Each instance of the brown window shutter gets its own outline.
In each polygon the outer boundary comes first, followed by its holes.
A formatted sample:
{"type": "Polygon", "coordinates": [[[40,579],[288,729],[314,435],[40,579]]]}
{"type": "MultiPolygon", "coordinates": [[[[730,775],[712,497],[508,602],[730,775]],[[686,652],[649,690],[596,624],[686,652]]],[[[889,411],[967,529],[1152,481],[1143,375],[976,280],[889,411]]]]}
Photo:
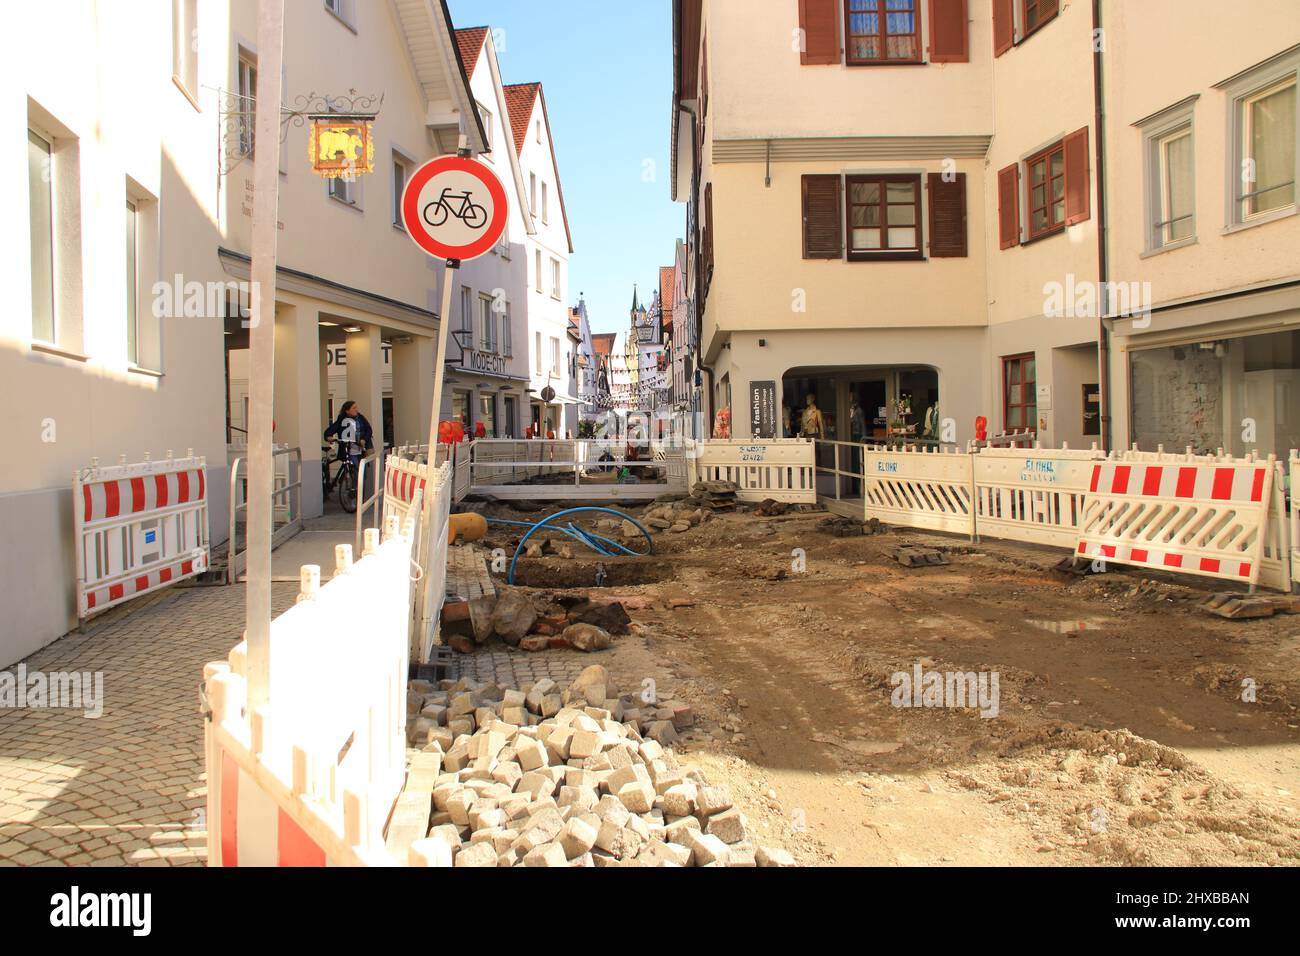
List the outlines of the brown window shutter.
{"type": "Polygon", "coordinates": [[[841,215],[841,188],[839,175],[834,174],[802,175],[802,215],[803,259],[839,259],[842,255],[841,215]]]}
{"type": "Polygon", "coordinates": [[[1071,225],[1090,219],[1090,161],[1088,128],[1086,127],[1066,136],[1064,140],[1065,194],[1065,225],[1071,225]]]}
{"type": "Polygon", "coordinates": [[[969,61],[969,50],[968,7],[967,0],[929,0],[930,28],[930,41],[929,60],[935,63],[969,61]]]}
{"type": "Polygon", "coordinates": [[[705,268],[706,277],[711,275],[713,268],[713,223],[712,200],[712,184],[710,181],[705,188],[704,233],[704,246],[705,268]]]}
{"type": "Polygon", "coordinates": [[[1014,45],[1014,21],[1013,0],[993,0],[993,40],[995,57],[1002,55],[1014,45]]]}
{"type": "Polygon", "coordinates": [[[964,257],[968,256],[966,210],[966,178],[964,173],[957,173],[953,181],[945,181],[942,174],[932,173],[928,175],[929,211],[929,237],[930,254],[931,258],[964,257]]]}
{"type": "Polygon", "coordinates": [[[803,34],[804,46],[801,52],[801,65],[831,65],[840,63],[841,57],[839,22],[839,0],[799,0],[799,24],[803,34]]]}
{"type": "Polygon", "coordinates": [[[1020,238],[1020,222],[1018,202],[1019,196],[1019,164],[1012,164],[998,172],[999,226],[1000,248],[1005,249],[1018,245],[1020,238]]]}

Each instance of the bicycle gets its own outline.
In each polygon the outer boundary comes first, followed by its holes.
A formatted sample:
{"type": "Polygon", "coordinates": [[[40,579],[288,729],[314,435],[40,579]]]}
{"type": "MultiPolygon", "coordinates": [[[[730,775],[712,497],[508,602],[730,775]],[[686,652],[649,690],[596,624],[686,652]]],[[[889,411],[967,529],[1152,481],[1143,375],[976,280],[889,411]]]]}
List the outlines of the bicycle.
{"type": "Polygon", "coordinates": [[[446,221],[449,215],[459,219],[472,229],[480,229],[487,224],[488,213],[484,207],[471,201],[471,190],[460,193],[450,193],[450,188],[444,188],[438,200],[426,205],[422,211],[422,217],[427,224],[434,227],[442,226],[446,221]],[[460,200],[459,205],[454,208],[451,200],[460,200]],[[431,209],[435,211],[432,218],[430,214],[431,209]]]}
{"type": "Polygon", "coordinates": [[[323,498],[327,498],[336,487],[340,505],[346,513],[354,513],[357,507],[358,483],[357,469],[348,455],[338,459],[331,456],[336,442],[322,446],[323,457],[322,464],[323,498]],[[331,467],[336,462],[341,466],[331,479],[331,467]]]}

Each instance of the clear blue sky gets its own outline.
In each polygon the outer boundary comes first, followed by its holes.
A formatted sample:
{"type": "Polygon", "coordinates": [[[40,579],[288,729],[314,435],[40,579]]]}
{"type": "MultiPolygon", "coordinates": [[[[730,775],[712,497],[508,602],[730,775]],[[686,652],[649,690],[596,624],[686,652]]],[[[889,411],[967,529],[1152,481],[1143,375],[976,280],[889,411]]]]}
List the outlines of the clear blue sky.
{"type": "Polygon", "coordinates": [[[672,90],[671,4],[665,0],[449,0],[456,28],[485,25],[504,31],[498,57],[506,84],[539,81],[543,83],[575,251],[571,261],[568,296],[571,305],[584,292],[593,331],[625,331],[634,281],[643,294],[652,294],[660,266],[672,265],[676,239],[684,234],[686,206],[672,202],[669,193],[669,148],[672,90]]]}

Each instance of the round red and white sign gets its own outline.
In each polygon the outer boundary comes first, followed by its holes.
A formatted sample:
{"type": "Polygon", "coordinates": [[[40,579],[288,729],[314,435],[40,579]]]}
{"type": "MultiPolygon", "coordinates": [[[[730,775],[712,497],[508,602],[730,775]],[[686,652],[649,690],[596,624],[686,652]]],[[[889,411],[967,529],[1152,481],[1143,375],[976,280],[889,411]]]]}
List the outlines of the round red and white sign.
{"type": "Polygon", "coordinates": [[[508,216],[508,202],[504,188],[496,175],[480,161],[456,156],[443,156],[425,163],[412,174],[403,192],[402,205],[403,222],[413,241],[431,255],[446,259],[468,260],[483,255],[499,241],[505,230],[508,216]]]}

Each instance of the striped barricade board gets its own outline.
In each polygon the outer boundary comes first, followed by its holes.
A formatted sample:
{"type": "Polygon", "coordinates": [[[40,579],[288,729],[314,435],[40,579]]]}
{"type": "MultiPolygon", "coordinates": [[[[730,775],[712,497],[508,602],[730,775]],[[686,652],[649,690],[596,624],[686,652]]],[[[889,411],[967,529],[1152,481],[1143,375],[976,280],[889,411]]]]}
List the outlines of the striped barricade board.
{"type": "Polygon", "coordinates": [[[976,498],[976,531],[978,535],[1069,548],[1077,542],[1079,523],[1094,464],[1102,455],[1098,452],[1068,450],[983,448],[973,455],[974,487],[976,498]]]}
{"type": "Polygon", "coordinates": [[[210,563],[207,489],[205,460],[201,457],[84,469],[74,473],[73,488],[78,617],[82,619],[126,601],[206,571],[210,563]]]}
{"type": "Polygon", "coordinates": [[[1193,574],[1256,584],[1260,576],[1274,467],[1270,462],[1202,462],[1157,464],[1108,461],[1094,464],[1080,528],[1076,554],[1080,556],[1155,569],[1193,574]]]}
{"type": "Polygon", "coordinates": [[[873,450],[868,448],[863,455],[865,515],[894,525],[973,535],[975,530],[971,455],[963,453],[873,450]]]}

